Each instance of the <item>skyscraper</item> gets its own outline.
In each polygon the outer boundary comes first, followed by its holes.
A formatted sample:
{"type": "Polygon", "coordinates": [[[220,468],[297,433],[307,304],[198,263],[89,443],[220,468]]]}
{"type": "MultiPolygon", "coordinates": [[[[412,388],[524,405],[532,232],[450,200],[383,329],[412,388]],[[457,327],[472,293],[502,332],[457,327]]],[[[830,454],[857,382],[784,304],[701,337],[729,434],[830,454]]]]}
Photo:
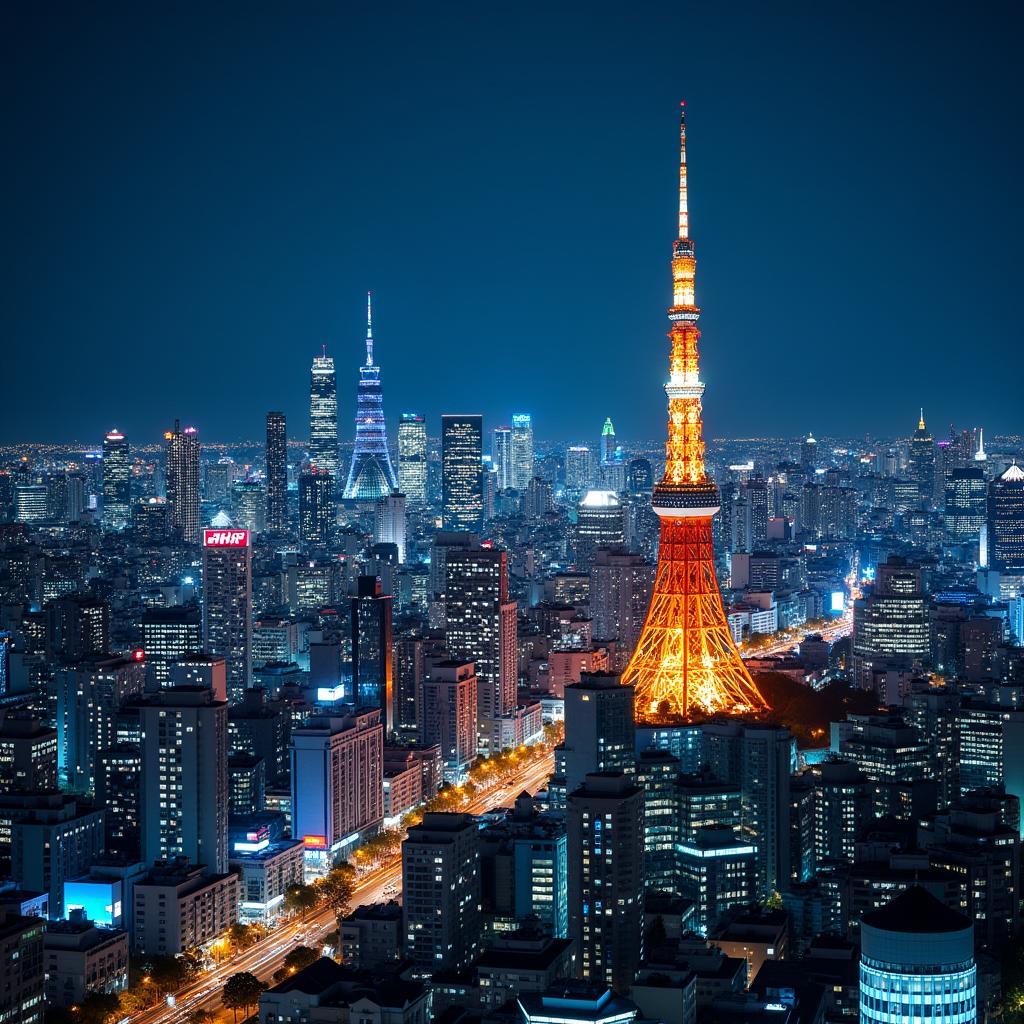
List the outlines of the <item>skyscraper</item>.
{"type": "Polygon", "coordinates": [[[588,773],[582,786],[568,795],[569,935],[575,940],[580,972],[584,978],[611,986],[619,992],[628,992],[643,956],[644,792],[621,772],[588,773]]]}
{"type": "Polygon", "coordinates": [[[228,698],[231,703],[238,703],[251,682],[252,618],[252,570],[250,536],[247,530],[223,529],[206,529],[203,540],[203,626],[205,651],[226,658],[228,698]]]}
{"type": "Polygon", "coordinates": [[[530,414],[514,414],[511,439],[511,480],[509,486],[519,491],[525,491],[534,474],[534,447],[532,421],[530,414]]]}
{"type": "Polygon", "coordinates": [[[613,490],[587,490],[576,511],[577,520],[574,535],[575,562],[578,571],[589,572],[599,548],[603,547],[622,546],[625,542],[625,509],[613,490]]]}
{"type": "Polygon", "coordinates": [[[812,474],[817,467],[818,461],[818,443],[811,433],[801,443],[801,464],[804,469],[812,474]]]}
{"type": "Polygon", "coordinates": [[[507,425],[494,428],[492,434],[491,463],[496,475],[496,490],[503,490],[512,487],[512,429],[507,425]]]}
{"type": "Polygon", "coordinates": [[[325,345],[322,355],[314,358],[311,369],[310,398],[310,436],[309,453],[311,465],[330,474],[335,481],[338,477],[339,467],[337,387],[333,357],[327,356],[325,345]]]}
{"type": "Polygon", "coordinates": [[[366,363],[361,367],[357,396],[355,439],[352,461],[343,494],[344,499],[359,500],[376,500],[398,489],[398,482],[392,467],[388,449],[386,425],[383,411],[380,367],[374,363],[372,327],[372,297],[367,292],[367,307],[366,363]]]}
{"type": "Polygon", "coordinates": [[[976,462],[966,468],[954,469],[947,475],[945,497],[945,515],[946,529],[954,539],[968,541],[978,539],[987,515],[988,490],[983,469],[976,462]]]}
{"type": "Polygon", "coordinates": [[[911,479],[917,483],[921,499],[930,507],[935,489],[935,474],[936,452],[934,440],[926,427],[922,408],[917,429],[909,442],[908,468],[911,479]]]}
{"type": "Polygon", "coordinates": [[[402,413],[398,429],[398,488],[405,495],[411,507],[425,504],[427,500],[427,437],[424,417],[416,413],[402,413]]]}
{"type": "Polygon", "coordinates": [[[300,475],[299,482],[299,536],[303,544],[318,546],[324,546],[329,543],[335,519],[334,508],[335,478],[325,471],[313,466],[309,471],[300,475]]]}
{"type": "Polygon", "coordinates": [[[437,744],[440,748],[445,781],[457,784],[462,782],[477,753],[478,683],[473,663],[456,660],[433,661],[422,687],[422,706],[419,710],[421,741],[424,745],[437,744]]]}
{"type": "Polygon", "coordinates": [[[480,532],[483,522],[482,421],[481,415],[446,414],[442,416],[442,520],[444,530],[480,532]]]}
{"type": "Polygon", "coordinates": [[[285,413],[281,412],[268,412],[266,419],[266,529],[272,533],[282,533],[287,528],[287,438],[285,413]]]}
{"type": "Polygon", "coordinates": [[[669,426],[665,474],[654,490],[653,508],[661,520],[659,558],[654,593],[643,631],[622,680],[636,687],[637,719],[650,723],[675,722],[710,713],[745,712],[766,706],[738,653],[726,621],[716,576],[712,540],[712,516],[720,510],[719,491],[705,470],[700,401],[705,387],[699,376],[697,322],[700,312],[694,301],[695,262],[693,244],[689,237],[684,107],[680,130],[679,233],[673,248],[673,306],[669,309],[671,350],[669,383],[665,387],[669,402],[669,426]]]}
{"type": "Polygon", "coordinates": [[[166,494],[170,530],[186,543],[194,544],[199,542],[200,512],[199,481],[200,477],[200,442],[197,430],[193,426],[182,430],[177,419],[173,431],[165,432],[166,450],[166,494]]]}
{"type": "Polygon", "coordinates": [[[478,680],[478,703],[481,734],[484,732],[484,720],[500,718],[515,709],[517,696],[517,604],[509,599],[507,553],[491,548],[448,551],[446,560],[445,615],[446,647],[451,657],[474,663],[478,680]]]}
{"type": "Polygon", "coordinates": [[[115,429],[105,435],[103,445],[103,495],[102,526],[104,530],[115,531],[124,530],[130,523],[130,484],[131,478],[130,447],[125,435],[115,429]]]}
{"type": "Polygon", "coordinates": [[[600,459],[602,466],[611,463],[615,455],[616,445],[616,440],[614,428],[610,417],[607,417],[602,428],[600,444],[600,459]]]}
{"type": "Polygon", "coordinates": [[[587,446],[572,446],[567,449],[565,464],[565,481],[567,489],[581,494],[589,488],[593,481],[593,471],[591,451],[587,446]]]}
{"type": "Polygon", "coordinates": [[[1015,462],[1000,476],[989,484],[987,534],[989,566],[993,569],[1009,575],[1024,575],[1024,471],[1015,462]]]}
{"type": "Polygon", "coordinates": [[[375,507],[375,520],[374,539],[377,544],[394,544],[398,550],[398,562],[402,565],[406,560],[406,496],[396,491],[379,499],[375,507]]]}
{"type": "Polygon", "coordinates": [[[139,706],[142,743],[141,827],[143,860],[149,864],[179,856],[187,856],[193,864],[204,865],[209,875],[228,871],[228,727],[227,706],[204,687],[174,687],[149,696],[139,706]]]}
{"type": "Polygon", "coordinates": [[[143,613],[141,622],[146,676],[151,689],[160,689],[171,684],[171,665],[181,658],[200,651],[203,646],[201,614],[195,604],[170,607],[149,608],[143,613]]]}
{"type": "Polygon", "coordinates": [[[351,599],[352,649],[352,676],[355,706],[359,708],[371,707],[380,709],[386,735],[393,729],[392,654],[392,596],[383,594],[379,576],[359,576],[357,595],[351,599]]]}

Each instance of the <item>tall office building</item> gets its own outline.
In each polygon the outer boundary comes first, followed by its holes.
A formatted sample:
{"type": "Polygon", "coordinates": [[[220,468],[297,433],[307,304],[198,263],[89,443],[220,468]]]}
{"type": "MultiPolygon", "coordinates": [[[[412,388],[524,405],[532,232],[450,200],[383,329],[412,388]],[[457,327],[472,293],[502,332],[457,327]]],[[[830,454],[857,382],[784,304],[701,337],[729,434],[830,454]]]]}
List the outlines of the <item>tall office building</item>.
{"type": "Polygon", "coordinates": [[[410,828],[402,845],[402,876],[404,951],[407,958],[430,973],[468,968],[481,949],[481,882],[479,829],[474,818],[467,814],[427,813],[421,823],[410,828]]]}
{"type": "Polygon", "coordinates": [[[1001,475],[990,483],[988,489],[987,527],[988,565],[992,569],[1008,575],[1024,575],[1024,471],[1015,462],[1001,475]]]}
{"type": "Polygon", "coordinates": [[[879,565],[873,590],[854,602],[852,645],[852,677],[855,685],[868,689],[876,687],[876,673],[884,673],[890,669],[911,670],[916,661],[925,659],[929,653],[929,629],[927,603],[922,584],[921,569],[898,556],[890,556],[886,563],[879,565]]]}
{"type": "Polygon", "coordinates": [[[336,377],[333,357],[327,356],[325,345],[322,356],[314,357],[311,369],[310,396],[310,439],[309,450],[310,464],[329,474],[336,482],[339,471],[338,414],[336,377]]]}
{"type": "Polygon", "coordinates": [[[456,660],[440,660],[432,663],[422,686],[421,706],[419,710],[420,736],[423,745],[439,745],[445,781],[455,784],[461,784],[477,753],[478,682],[473,663],[456,660]]]}
{"type": "Polygon", "coordinates": [[[602,428],[600,442],[600,462],[602,466],[610,464],[614,460],[616,449],[616,439],[614,427],[610,418],[607,416],[602,428]]]}
{"type": "Polygon", "coordinates": [[[64,594],[46,605],[47,620],[46,652],[48,656],[74,661],[88,655],[102,655],[110,651],[110,607],[106,602],[81,594],[64,594]]]}
{"type": "Polygon", "coordinates": [[[427,503],[427,436],[424,416],[416,413],[402,413],[398,428],[398,488],[406,496],[410,506],[421,506],[427,503]]]}
{"type": "Polygon", "coordinates": [[[977,1020],[977,974],[975,962],[973,925],[967,917],[950,908],[925,889],[915,884],[882,908],[865,914],[860,926],[861,949],[859,991],[861,1024],[915,1024],[922,1021],[942,1021],[951,1024],[974,1024],[977,1020]]]}
{"type": "Polygon", "coordinates": [[[176,419],[174,429],[165,433],[166,451],[166,495],[170,530],[185,543],[194,544],[199,542],[200,516],[200,442],[197,430],[193,427],[182,428],[176,419]]]}
{"type": "Polygon", "coordinates": [[[210,875],[228,871],[228,712],[226,702],[216,700],[210,690],[203,687],[174,687],[149,696],[139,704],[142,761],[141,812],[142,861],[149,863],[185,855],[194,865],[203,865],[210,875]]]}
{"type": "Polygon", "coordinates": [[[580,974],[585,978],[624,993],[630,988],[644,953],[643,913],[644,815],[643,791],[623,772],[588,773],[582,785],[568,795],[569,936],[575,941],[580,974]]]}
{"type": "Polygon", "coordinates": [[[478,706],[482,732],[484,720],[501,718],[515,708],[517,700],[517,604],[509,599],[507,553],[490,547],[464,550],[449,550],[446,561],[445,612],[446,649],[453,658],[473,662],[478,679],[478,706]]]}
{"type": "Polygon", "coordinates": [[[514,414],[510,445],[510,463],[511,475],[510,486],[520,492],[524,492],[534,475],[534,446],[532,420],[530,414],[514,414]]]}
{"type": "Polygon", "coordinates": [[[383,820],[383,729],[380,710],[367,708],[339,716],[313,716],[291,733],[292,836],[305,843],[307,864],[316,872],[328,869],[334,858],[347,855],[359,840],[377,830],[383,820]]]}
{"type": "Polygon", "coordinates": [[[680,147],[678,232],[672,251],[673,302],[667,313],[671,324],[670,377],[665,387],[669,409],[665,473],[654,490],[653,507],[660,521],[658,565],[652,602],[641,635],[622,680],[636,686],[636,717],[648,724],[675,724],[709,714],[742,713],[765,709],[765,703],[736,648],[724,612],[714,562],[712,519],[720,510],[720,492],[705,467],[702,416],[703,383],[700,379],[698,350],[700,309],[695,304],[695,255],[689,233],[685,106],[680,121],[680,147]]]}
{"type": "Polygon", "coordinates": [[[566,488],[575,493],[581,494],[590,488],[593,482],[593,468],[591,450],[585,446],[573,446],[566,449],[565,466],[565,478],[566,488]]]}
{"type": "Polygon", "coordinates": [[[512,430],[508,425],[495,427],[492,433],[491,463],[496,476],[496,489],[500,491],[512,487],[513,472],[512,467],[512,430]]]}
{"type": "Polygon", "coordinates": [[[171,666],[179,659],[203,650],[202,622],[200,610],[195,604],[164,608],[150,608],[143,613],[141,623],[147,682],[150,689],[160,689],[171,684],[171,666]]]}
{"type": "Polygon", "coordinates": [[[576,510],[576,523],[574,533],[575,564],[579,572],[589,572],[599,547],[621,547],[625,542],[626,510],[613,490],[587,490],[576,510]]]}
{"type": "Polygon", "coordinates": [[[945,522],[947,532],[956,540],[971,541],[978,540],[987,516],[988,490],[984,470],[975,463],[968,468],[954,469],[947,475],[945,494],[945,522]]]}
{"type": "Polygon", "coordinates": [[[444,530],[480,532],[483,522],[482,416],[447,414],[442,416],[442,520],[444,530]]]}
{"type": "Polygon", "coordinates": [[[314,465],[309,471],[301,474],[299,480],[299,536],[303,544],[315,546],[326,546],[330,541],[335,519],[334,495],[335,491],[335,477],[314,465]]]}
{"type": "Polygon", "coordinates": [[[392,466],[388,448],[386,424],[383,411],[383,399],[380,378],[380,366],[374,363],[374,343],[372,333],[372,296],[367,292],[367,307],[366,362],[361,368],[357,396],[355,439],[352,460],[343,493],[345,500],[376,500],[398,489],[398,482],[392,466]]]}
{"type": "Polygon", "coordinates": [[[375,507],[375,520],[374,539],[377,544],[394,544],[397,548],[399,565],[406,562],[406,496],[396,491],[379,499],[375,507]]]}
{"type": "Polygon", "coordinates": [[[228,700],[237,703],[251,683],[252,619],[252,555],[249,530],[206,529],[203,540],[203,620],[204,648],[208,653],[225,657],[227,672],[228,700]]]}
{"type": "Polygon", "coordinates": [[[738,830],[727,825],[714,824],[696,829],[693,837],[679,843],[677,849],[680,893],[694,903],[694,929],[700,936],[708,936],[729,912],[756,902],[756,848],[750,838],[738,830]]]}
{"type": "Polygon", "coordinates": [[[50,517],[49,491],[45,484],[20,484],[15,487],[14,504],[14,518],[16,522],[24,523],[43,522],[50,517]]]}
{"type": "Polygon", "coordinates": [[[266,421],[266,529],[272,533],[281,533],[287,529],[287,441],[286,420],[284,412],[267,412],[266,421]]]}
{"type": "Polygon", "coordinates": [[[800,462],[805,471],[813,473],[818,464],[818,443],[811,433],[801,442],[800,462]]]}
{"type": "Polygon", "coordinates": [[[935,489],[936,451],[934,440],[926,427],[922,408],[917,429],[909,442],[908,470],[910,477],[918,486],[919,495],[929,508],[931,505],[935,489]]]}
{"type": "Polygon", "coordinates": [[[58,732],[36,718],[5,718],[0,724],[0,763],[5,768],[0,776],[0,793],[29,792],[44,790],[56,790],[58,786],[58,732]]]}
{"type": "Polygon", "coordinates": [[[131,466],[130,447],[125,435],[115,429],[105,435],[103,445],[103,491],[102,528],[109,531],[125,530],[130,520],[130,498],[131,466]]]}
{"type": "Polygon", "coordinates": [[[351,599],[352,682],[355,706],[359,708],[369,707],[381,709],[386,735],[393,730],[392,597],[382,593],[380,578],[375,576],[359,576],[357,595],[351,599]]]}

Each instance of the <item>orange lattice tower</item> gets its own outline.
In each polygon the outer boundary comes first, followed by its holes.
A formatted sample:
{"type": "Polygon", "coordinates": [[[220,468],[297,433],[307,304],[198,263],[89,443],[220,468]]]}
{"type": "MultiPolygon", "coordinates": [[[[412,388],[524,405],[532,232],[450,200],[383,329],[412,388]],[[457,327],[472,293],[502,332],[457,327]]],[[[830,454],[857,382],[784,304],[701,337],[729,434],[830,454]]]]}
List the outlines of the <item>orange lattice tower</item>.
{"type": "Polygon", "coordinates": [[[694,295],[695,268],[694,247],[689,237],[684,104],[680,130],[679,229],[672,256],[673,304],[669,310],[671,351],[669,382],[665,385],[669,408],[665,475],[654,489],[653,507],[660,519],[660,550],[653,595],[640,639],[622,679],[635,687],[636,719],[645,724],[678,723],[722,713],[744,714],[765,709],[766,704],[741,659],[728,627],[715,572],[712,541],[712,516],[720,510],[719,491],[705,471],[701,408],[704,385],[699,378],[697,322],[700,314],[694,295]]]}

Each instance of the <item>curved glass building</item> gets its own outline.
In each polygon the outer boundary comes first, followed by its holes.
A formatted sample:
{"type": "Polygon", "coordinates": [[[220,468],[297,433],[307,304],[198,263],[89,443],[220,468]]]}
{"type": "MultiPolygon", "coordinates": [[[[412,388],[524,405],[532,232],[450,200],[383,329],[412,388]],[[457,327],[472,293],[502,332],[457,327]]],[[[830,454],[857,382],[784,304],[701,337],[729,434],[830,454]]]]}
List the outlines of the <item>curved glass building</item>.
{"type": "Polygon", "coordinates": [[[976,975],[973,924],[967,917],[949,908],[924,889],[914,885],[881,909],[865,915],[861,923],[860,1024],[920,1024],[923,1020],[954,1024],[975,1024],[977,1017],[976,975]]]}

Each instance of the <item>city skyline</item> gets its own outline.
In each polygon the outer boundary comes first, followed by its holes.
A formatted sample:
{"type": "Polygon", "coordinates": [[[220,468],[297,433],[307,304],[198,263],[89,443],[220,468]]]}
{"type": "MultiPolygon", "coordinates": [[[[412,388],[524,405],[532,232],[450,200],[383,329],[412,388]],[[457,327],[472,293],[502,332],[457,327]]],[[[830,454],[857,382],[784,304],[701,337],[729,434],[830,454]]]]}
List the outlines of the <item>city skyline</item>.
{"type": "MultiPolygon", "coordinates": [[[[281,56],[271,18],[245,24],[229,84],[216,49],[230,18],[213,18],[195,38],[194,89],[211,100],[203,112],[142,60],[151,51],[162,68],[175,42],[195,27],[188,15],[143,23],[121,20],[118,34],[103,33],[104,19],[41,21],[22,11],[9,15],[8,38],[22,44],[8,62],[29,100],[16,111],[13,138],[23,158],[14,166],[3,333],[21,350],[25,379],[0,419],[2,442],[100,439],[115,424],[131,438],[154,437],[179,412],[210,438],[258,437],[264,410],[281,408],[295,427],[302,423],[309,360],[326,345],[346,383],[361,363],[361,296],[368,286],[378,293],[380,336],[388,354],[389,432],[403,410],[422,411],[433,424],[454,403],[422,365],[453,367],[490,427],[526,408],[539,438],[578,438],[579,424],[611,416],[623,438],[658,437],[658,412],[643,398],[663,382],[654,368],[667,347],[657,316],[667,291],[659,274],[673,160],[663,127],[682,96],[705,143],[691,173],[704,201],[695,222],[702,237],[701,297],[712,342],[704,353],[709,437],[763,434],[763,371],[777,369],[779,395],[770,419],[775,434],[853,435],[863,430],[867,367],[874,364],[870,429],[895,436],[923,403],[935,436],[950,419],[999,434],[1015,429],[1013,379],[991,369],[1017,340],[1012,281],[1018,230],[1009,174],[1020,141],[1001,130],[1017,84],[1004,80],[1003,39],[987,22],[940,11],[922,27],[906,12],[887,16],[887,34],[871,40],[876,81],[852,74],[872,14],[823,16],[824,25],[772,17],[748,24],[716,66],[707,55],[725,28],[712,14],[663,15],[629,28],[619,48],[615,15],[600,11],[576,42],[613,62],[598,69],[560,50],[581,26],[560,7],[543,40],[510,23],[477,95],[458,95],[455,74],[476,70],[465,44],[480,24],[406,14],[391,51],[335,61],[329,45],[340,21],[325,14],[286,26],[304,68],[281,56]],[[955,246],[973,255],[956,270],[960,302],[972,311],[968,344],[950,335],[945,299],[950,179],[961,184],[955,246]],[[421,30],[454,67],[414,92],[426,70],[410,37],[421,30]],[[587,286],[579,239],[601,237],[601,289],[587,286]],[[690,62],[686,75],[655,59],[684,28],[690,62]],[[256,68],[269,50],[290,86],[277,90],[256,80],[256,68]],[[396,73],[368,94],[359,73],[374,56],[396,73]],[[953,90],[942,71],[953,48],[965,79],[953,90]],[[756,85],[779,66],[769,101],[752,103],[756,85]],[[55,154],[69,145],[75,168],[54,179],[55,154]],[[649,359],[618,359],[610,376],[607,359],[638,343],[649,359]],[[820,95],[807,96],[800,69],[820,75],[820,95]],[[52,59],[27,65],[25,55],[44,42],[52,59]],[[112,379],[125,381],[101,407],[94,398],[112,379]],[[513,54],[520,51],[537,73],[522,80],[513,54]],[[112,95],[122,75],[137,85],[133,96],[112,95]],[[755,28],[766,34],[770,60],[754,45],[755,28]],[[84,74],[99,61],[111,69],[105,77],[84,74]],[[409,260],[409,238],[430,258],[409,260]],[[572,388],[538,386],[546,379],[573,381],[572,388]],[[860,311],[866,300],[873,318],[867,331],[860,311]],[[918,56],[902,47],[913,30],[918,56]]],[[[376,21],[362,14],[343,26],[346,46],[374,40],[376,21]]],[[[347,384],[338,399],[343,441],[356,404],[347,384]]]]}

